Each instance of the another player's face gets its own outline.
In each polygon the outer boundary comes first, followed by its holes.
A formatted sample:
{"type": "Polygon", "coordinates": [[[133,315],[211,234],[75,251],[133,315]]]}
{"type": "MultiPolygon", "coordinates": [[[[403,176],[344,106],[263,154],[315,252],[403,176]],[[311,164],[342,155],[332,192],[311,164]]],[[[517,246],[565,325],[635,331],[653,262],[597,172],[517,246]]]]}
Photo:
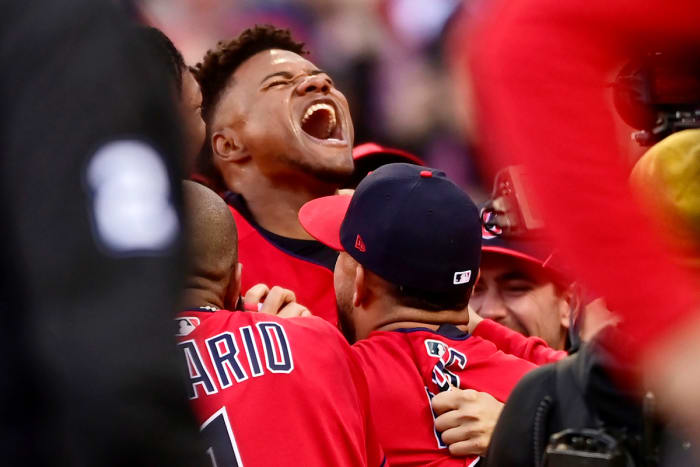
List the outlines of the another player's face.
{"type": "Polygon", "coordinates": [[[569,304],[564,293],[558,291],[556,286],[538,266],[525,265],[523,261],[505,255],[483,254],[480,278],[475,286],[469,305],[482,317],[491,319],[527,336],[537,336],[543,338],[552,348],[561,349],[565,347],[567,330],[569,325],[569,304]]]}
{"type": "Polygon", "coordinates": [[[181,107],[181,112],[185,129],[185,145],[186,155],[185,168],[188,173],[192,169],[196,155],[200,152],[205,139],[205,125],[201,114],[202,96],[200,88],[197,82],[189,70],[185,70],[182,76],[181,107]]]}
{"type": "Polygon", "coordinates": [[[335,182],[343,180],[351,174],[353,169],[352,149],[354,133],[347,102],[342,93],[335,88],[329,76],[303,57],[289,51],[273,49],[258,53],[247,60],[234,72],[231,83],[224,94],[214,117],[214,129],[228,127],[233,129],[237,139],[236,144],[244,149],[262,173],[271,177],[280,176],[293,176],[301,172],[312,175],[320,180],[335,182]]]}
{"type": "Polygon", "coordinates": [[[355,276],[357,263],[346,252],[340,252],[334,270],[334,283],[340,326],[341,330],[348,341],[351,343],[357,341],[356,328],[352,318],[356,315],[353,312],[353,300],[355,276]]]}

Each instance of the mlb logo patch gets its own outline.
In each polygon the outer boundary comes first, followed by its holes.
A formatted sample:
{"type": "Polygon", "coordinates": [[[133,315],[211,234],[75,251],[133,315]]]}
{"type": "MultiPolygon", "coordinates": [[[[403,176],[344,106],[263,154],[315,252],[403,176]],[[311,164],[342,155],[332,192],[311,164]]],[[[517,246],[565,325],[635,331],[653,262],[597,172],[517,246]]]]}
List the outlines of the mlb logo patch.
{"type": "Polygon", "coordinates": [[[456,285],[468,283],[471,277],[471,270],[469,270],[465,271],[455,272],[454,275],[453,284],[456,285]]]}
{"type": "Polygon", "coordinates": [[[200,323],[199,318],[195,317],[181,317],[175,318],[176,326],[176,336],[186,336],[192,332],[200,323]]]}
{"type": "Polygon", "coordinates": [[[446,344],[440,341],[432,339],[425,339],[424,343],[426,347],[427,354],[430,356],[439,358],[443,356],[447,352],[448,348],[446,344]]]}

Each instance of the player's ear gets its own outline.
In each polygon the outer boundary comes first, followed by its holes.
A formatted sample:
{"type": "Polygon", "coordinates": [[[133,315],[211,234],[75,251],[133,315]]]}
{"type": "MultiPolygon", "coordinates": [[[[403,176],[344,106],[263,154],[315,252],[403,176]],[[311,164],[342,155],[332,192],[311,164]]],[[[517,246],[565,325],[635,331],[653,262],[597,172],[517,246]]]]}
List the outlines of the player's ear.
{"type": "Polygon", "coordinates": [[[580,308],[580,289],[576,283],[573,283],[562,292],[560,303],[560,314],[559,312],[560,325],[567,330],[570,326],[572,315],[577,310],[580,308]]]}
{"type": "Polygon", "coordinates": [[[213,132],[211,139],[211,146],[215,158],[223,162],[238,162],[248,157],[246,149],[239,141],[234,130],[229,126],[213,132]]]}
{"type": "Polygon", "coordinates": [[[358,307],[362,304],[365,299],[367,295],[367,285],[365,273],[364,268],[358,263],[356,267],[354,282],[353,301],[353,306],[358,307]]]}
{"type": "Polygon", "coordinates": [[[242,264],[243,263],[237,262],[235,266],[233,275],[232,279],[232,283],[235,288],[235,296],[240,296],[241,292],[242,264]]]}

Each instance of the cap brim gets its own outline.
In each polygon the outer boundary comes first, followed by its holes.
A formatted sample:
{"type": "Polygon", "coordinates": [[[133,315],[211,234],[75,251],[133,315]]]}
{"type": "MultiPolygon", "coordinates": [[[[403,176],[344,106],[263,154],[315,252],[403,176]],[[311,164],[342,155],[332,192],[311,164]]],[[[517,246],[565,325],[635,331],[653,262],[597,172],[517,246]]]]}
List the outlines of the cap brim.
{"type": "Polygon", "coordinates": [[[509,256],[526,261],[533,263],[540,266],[544,267],[546,262],[532,256],[513,249],[497,246],[482,246],[482,252],[487,252],[500,254],[509,256]]]}
{"type": "Polygon", "coordinates": [[[537,266],[555,282],[564,285],[566,285],[573,280],[562,270],[552,263],[552,258],[556,255],[552,252],[548,257],[543,260],[531,255],[524,253],[520,251],[500,246],[482,246],[482,259],[483,257],[483,253],[491,253],[503,255],[525,262],[525,264],[529,264],[537,266]]]}
{"type": "Polygon", "coordinates": [[[315,199],[304,204],[301,208],[298,215],[299,220],[303,228],[314,238],[325,245],[337,251],[344,251],[340,241],[340,229],[352,197],[351,195],[334,195],[315,199]]]}

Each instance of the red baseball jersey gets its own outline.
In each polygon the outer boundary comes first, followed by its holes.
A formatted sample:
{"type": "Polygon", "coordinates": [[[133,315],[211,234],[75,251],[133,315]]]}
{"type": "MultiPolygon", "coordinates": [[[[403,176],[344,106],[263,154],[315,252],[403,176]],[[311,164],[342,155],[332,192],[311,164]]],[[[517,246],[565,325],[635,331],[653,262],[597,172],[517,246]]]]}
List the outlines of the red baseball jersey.
{"type": "Polygon", "coordinates": [[[210,443],[209,453],[216,466],[236,466],[383,466],[385,460],[370,419],[367,385],[347,343],[337,329],[318,317],[282,319],[263,313],[197,310],[181,312],[176,319],[178,343],[186,362],[189,379],[188,394],[206,440],[210,443]]]}
{"type": "Polygon", "coordinates": [[[512,389],[524,374],[537,365],[500,351],[490,342],[463,332],[451,325],[443,325],[436,331],[425,328],[402,329],[391,331],[374,331],[369,337],[354,344],[353,349],[365,374],[370,389],[371,407],[377,434],[391,466],[469,466],[477,464],[478,457],[451,457],[434,425],[434,415],[429,401],[436,394],[452,386],[486,392],[504,402],[512,389]]]}
{"type": "Polygon", "coordinates": [[[229,205],[238,229],[238,242],[239,262],[243,265],[242,286],[244,292],[257,283],[264,283],[271,287],[277,285],[294,291],[298,302],[310,309],[313,314],[322,318],[337,326],[338,324],[337,309],[333,281],[333,272],[327,268],[299,257],[295,257],[273,244],[255,229],[234,207],[229,205]]]}

